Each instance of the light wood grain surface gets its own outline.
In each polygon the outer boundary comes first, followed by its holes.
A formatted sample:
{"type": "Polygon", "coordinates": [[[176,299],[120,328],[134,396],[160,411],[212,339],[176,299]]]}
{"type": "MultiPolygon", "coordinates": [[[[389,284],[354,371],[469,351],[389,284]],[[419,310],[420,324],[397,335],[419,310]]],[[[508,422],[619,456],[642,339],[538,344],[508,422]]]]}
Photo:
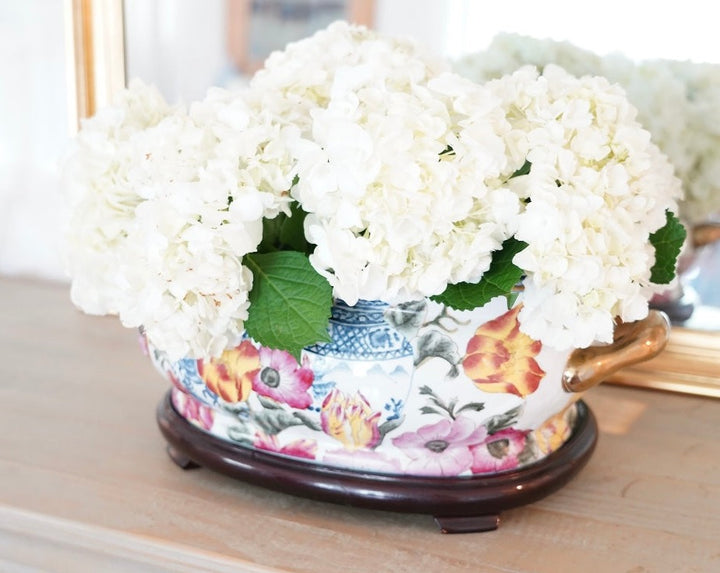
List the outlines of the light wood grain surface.
{"type": "Polygon", "coordinates": [[[720,572],[720,400],[601,385],[585,396],[601,425],[599,444],[588,466],[566,488],[535,504],[503,513],[499,531],[477,534],[441,535],[429,516],[362,510],[296,498],[250,486],[204,469],[183,472],[170,461],[155,422],[155,406],[168,388],[139,349],[134,331],[122,328],[116,318],[85,316],[71,306],[67,286],[0,277],[0,571],[135,572],[155,571],[414,572],[720,572]]]}

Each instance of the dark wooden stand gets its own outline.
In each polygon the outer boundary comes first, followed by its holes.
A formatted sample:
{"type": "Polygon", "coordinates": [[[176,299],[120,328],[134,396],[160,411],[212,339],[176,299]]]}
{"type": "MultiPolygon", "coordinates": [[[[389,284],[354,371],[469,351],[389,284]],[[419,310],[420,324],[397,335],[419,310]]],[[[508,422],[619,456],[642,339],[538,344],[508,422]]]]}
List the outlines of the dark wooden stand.
{"type": "Polygon", "coordinates": [[[432,515],[443,533],[461,533],[493,530],[498,528],[500,511],[535,502],[565,485],[588,461],[595,447],[598,431],[594,415],[582,401],[578,403],[578,421],[572,436],[560,449],[536,463],[521,469],[494,474],[451,478],[423,477],[372,473],[341,469],[293,459],[271,453],[251,449],[216,437],[192,425],[179,415],[172,406],[169,391],[157,408],[158,425],[168,444],[168,454],[183,470],[202,466],[259,486],[286,493],[324,501],[372,509],[432,515]]]}

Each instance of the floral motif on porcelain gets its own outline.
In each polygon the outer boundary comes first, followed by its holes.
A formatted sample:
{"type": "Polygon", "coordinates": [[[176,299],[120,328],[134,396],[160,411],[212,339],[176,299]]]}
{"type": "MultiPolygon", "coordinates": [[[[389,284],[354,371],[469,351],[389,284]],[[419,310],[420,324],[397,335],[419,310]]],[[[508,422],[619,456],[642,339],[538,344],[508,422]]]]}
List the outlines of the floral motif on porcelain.
{"type": "Polygon", "coordinates": [[[341,468],[382,473],[439,476],[486,474],[515,469],[539,460],[561,446],[570,436],[575,415],[574,397],[562,391],[560,380],[568,354],[548,348],[520,332],[517,317],[519,306],[508,309],[504,298],[499,298],[474,311],[456,311],[427,300],[393,306],[374,301],[361,301],[353,307],[338,301],[333,308],[329,330],[333,342],[304,348],[300,362],[287,352],[261,347],[248,338],[216,359],[168,361],[161,350],[149,349],[156,367],[173,383],[172,402],[179,413],[190,422],[213,435],[256,449],[341,468]]]}

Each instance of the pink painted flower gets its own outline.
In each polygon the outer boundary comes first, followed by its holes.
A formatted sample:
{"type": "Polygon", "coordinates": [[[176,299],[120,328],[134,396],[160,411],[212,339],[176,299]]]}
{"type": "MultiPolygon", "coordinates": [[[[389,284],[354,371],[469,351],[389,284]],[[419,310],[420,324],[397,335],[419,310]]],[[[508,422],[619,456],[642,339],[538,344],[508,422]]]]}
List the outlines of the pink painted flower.
{"type": "Polygon", "coordinates": [[[299,439],[284,445],[281,445],[276,435],[269,435],[257,432],[253,444],[256,448],[271,452],[285,455],[296,458],[300,458],[313,460],[316,458],[317,446],[315,440],[303,439],[299,439]]]}
{"type": "Polygon", "coordinates": [[[295,358],[288,352],[261,347],[259,350],[260,368],[252,381],[252,388],[257,394],[271,398],[278,402],[287,404],[294,408],[305,409],[311,405],[312,399],[308,391],[314,380],[314,374],[312,369],[299,365],[295,358]]]}
{"type": "Polygon", "coordinates": [[[212,429],[214,418],[213,410],[200,402],[191,396],[177,389],[173,389],[172,394],[172,401],[175,408],[181,416],[193,424],[203,429],[208,431],[212,429]]]}
{"type": "Polygon", "coordinates": [[[528,432],[507,428],[488,436],[482,443],[470,448],[474,459],[471,467],[472,473],[489,473],[513,469],[519,466],[519,457],[526,445],[528,432]]]}
{"type": "Polygon", "coordinates": [[[422,475],[445,476],[452,476],[460,474],[471,468],[473,457],[470,448],[483,442],[487,434],[484,427],[477,427],[473,421],[462,416],[452,420],[444,419],[434,424],[421,427],[415,432],[407,432],[397,437],[393,438],[392,443],[403,451],[411,460],[407,469],[408,473],[422,475]]]}

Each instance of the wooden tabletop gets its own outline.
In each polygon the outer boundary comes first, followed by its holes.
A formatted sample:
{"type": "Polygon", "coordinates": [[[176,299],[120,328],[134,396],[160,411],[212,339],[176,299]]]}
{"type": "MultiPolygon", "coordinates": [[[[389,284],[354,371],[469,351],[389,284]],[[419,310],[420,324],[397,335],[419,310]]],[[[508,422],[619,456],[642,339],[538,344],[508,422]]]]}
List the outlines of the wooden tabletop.
{"type": "Polygon", "coordinates": [[[139,350],[135,332],[122,328],[117,318],[85,316],[71,306],[67,285],[0,277],[0,571],[113,571],[392,572],[665,572],[720,572],[720,400],[605,385],[590,391],[585,398],[598,419],[601,431],[598,446],[587,467],[564,489],[535,504],[503,513],[498,531],[458,535],[441,535],[430,517],[349,508],[266,491],[203,469],[182,471],[169,460],[155,421],[155,408],[168,387],[139,350]]]}

